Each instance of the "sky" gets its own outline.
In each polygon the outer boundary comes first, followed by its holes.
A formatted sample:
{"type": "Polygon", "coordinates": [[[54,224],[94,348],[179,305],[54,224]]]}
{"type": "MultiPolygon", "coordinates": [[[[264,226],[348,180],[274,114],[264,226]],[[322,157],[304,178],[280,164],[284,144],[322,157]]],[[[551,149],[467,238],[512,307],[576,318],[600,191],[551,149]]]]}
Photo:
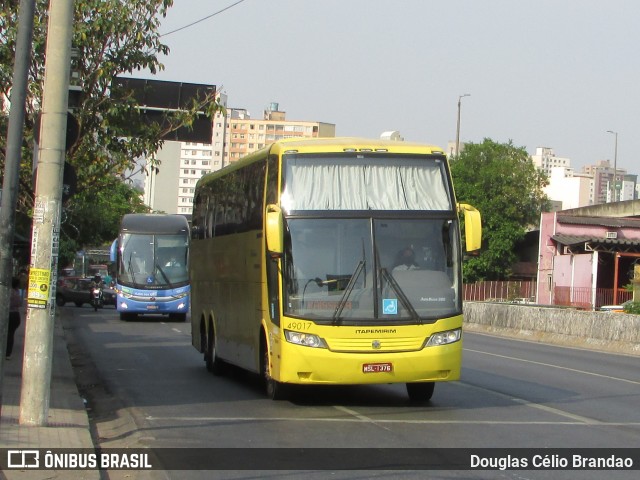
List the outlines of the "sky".
{"type": "Polygon", "coordinates": [[[617,167],[640,174],[640,2],[633,0],[242,0],[176,0],[161,26],[162,41],[170,47],[170,55],[160,58],[166,69],[153,78],[170,81],[213,84],[227,94],[229,107],[247,109],[253,118],[260,118],[271,102],[276,102],[289,120],[317,121],[336,124],[336,135],[376,138],[384,131],[398,130],[405,140],[446,146],[456,139],[458,97],[469,94],[461,99],[460,141],[479,143],[488,138],[500,143],[510,141],[534,155],[536,147],[551,147],[558,157],[567,157],[576,171],[599,160],[614,160],[616,137],[607,130],[617,132],[617,167]],[[193,26],[168,33],[202,19],[193,26]]]}

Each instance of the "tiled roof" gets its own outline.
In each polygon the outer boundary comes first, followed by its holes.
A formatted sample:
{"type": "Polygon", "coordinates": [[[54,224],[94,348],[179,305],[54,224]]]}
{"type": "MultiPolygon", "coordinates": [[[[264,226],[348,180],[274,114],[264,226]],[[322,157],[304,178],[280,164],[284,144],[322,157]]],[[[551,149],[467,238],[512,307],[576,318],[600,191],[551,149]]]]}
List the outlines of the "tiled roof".
{"type": "Polygon", "coordinates": [[[627,217],[622,218],[618,217],[595,217],[583,216],[561,215],[557,215],[557,223],[583,225],[594,225],[606,227],[620,228],[624,227],[631,228],[636,228],[640,229],[640,219],[627,217]]]}
{"type": "Polygon", "coordinates": [[[551,238],[561,244],[569,246],[582,244],[587,242],[592,243],[615,245],[640,246],[640,240],[636,239],[615,239],[582,235],[574,235],[559,234],[551,236],[551,238]]]}

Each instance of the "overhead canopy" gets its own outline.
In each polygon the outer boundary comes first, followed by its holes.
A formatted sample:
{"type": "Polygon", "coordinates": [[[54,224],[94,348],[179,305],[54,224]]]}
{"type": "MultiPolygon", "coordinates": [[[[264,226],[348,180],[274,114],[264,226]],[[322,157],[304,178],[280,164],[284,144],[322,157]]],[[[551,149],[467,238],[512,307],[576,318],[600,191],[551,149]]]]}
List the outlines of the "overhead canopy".
{"type": "Polygon", "coordinates": [[[597,237],[586,235],[577,235],[557,234],[550,237],[559,244],[568,247],[574,253],[581,251],[597,251],[614,253],[619,252],[640,252],[640,240],[631,239],[613,238],[597,237]]]}

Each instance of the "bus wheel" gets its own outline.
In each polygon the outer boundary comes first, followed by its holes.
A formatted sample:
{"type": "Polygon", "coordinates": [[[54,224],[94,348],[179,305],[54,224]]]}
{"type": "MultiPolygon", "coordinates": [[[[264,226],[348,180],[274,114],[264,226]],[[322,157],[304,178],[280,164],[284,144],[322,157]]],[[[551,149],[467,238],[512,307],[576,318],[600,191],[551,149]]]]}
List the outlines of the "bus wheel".
{"type": "Polygon", "coordinates": [[[207,370],[215,375],[220,375],[224,373],[224,368],[223,361],[218,358],[216,352],[215,336],[214,332],[213,325],[210,326],[207,337],[206,347],[204,353],[204,357],[206,365],[207,370]]]}
{"type": "Polygon", "coordinates": [[[185,322],[186,320],[186,313],[172,313],[170,314],[169,315],[169,319],[178,322],[185,322]]]}
{"type": "Polygon", "coordinates": [[[268,350],[264,336],[261,345],[261,371],[263,376],[263,380],[267,397],[273,400],[285,400],[288,396],[288,386],[273,379],[270,374],[270,366],[268,350]]]}
{"type": "Polygon", "coordinates": [[[412,402],[420,403],[429,401],[433,395],[435,386],[435,382],[422,382],[420,383],[407,383],[406,386],[407,392],[409,397],[412,402]]]}
{"type": "Polygon", "coordinates": [[[120,320],[123,321],[133,321],[137,319],[137,314],[127,313],[121,312],[120,315],[120,320]]]}

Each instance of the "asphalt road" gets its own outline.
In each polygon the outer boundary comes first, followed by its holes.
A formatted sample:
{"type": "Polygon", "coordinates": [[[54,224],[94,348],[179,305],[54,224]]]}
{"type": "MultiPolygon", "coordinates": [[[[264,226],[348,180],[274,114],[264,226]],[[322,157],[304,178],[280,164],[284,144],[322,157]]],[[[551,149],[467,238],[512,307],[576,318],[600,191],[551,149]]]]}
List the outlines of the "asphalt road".
{"type": "Polygon", "coordinates": [[[497,470],[423,471],[392,469],[381,471],[341,470],[342,454],[349,447],[354,454],[383,458],[394,448],[407,458],[406,448],[521,448],[525,449],[636,448],[640,447],[640,358],[547,345],[474,333],[465,333],[463,372],[460,382],[437,384],[433,400],[423,406],[409,403],[404,385],[302,388],[290,402],[266,400],[257,377],[234,369],[219,378],[207,372],[201,355],[190,344],[190,324],[158,319],[122,323],[111,306],[96,313],[88,307],[71,307],[65,326],[80,389],[87,400],[96,443],[103,447],[200,448],[304,448],[327,453],[327,465],[320,468],[312,461],[308,472],[275,470],[245,470],[259,458],[234,459],[232,455],[245,455],[247,450],[221,451],[236,467],[222,471],[157,471],[136,473],[106,472],[104,478],[295,478],[316,479],[404,478],[597,479],[638,478],[638,471],[497,470]]]}

